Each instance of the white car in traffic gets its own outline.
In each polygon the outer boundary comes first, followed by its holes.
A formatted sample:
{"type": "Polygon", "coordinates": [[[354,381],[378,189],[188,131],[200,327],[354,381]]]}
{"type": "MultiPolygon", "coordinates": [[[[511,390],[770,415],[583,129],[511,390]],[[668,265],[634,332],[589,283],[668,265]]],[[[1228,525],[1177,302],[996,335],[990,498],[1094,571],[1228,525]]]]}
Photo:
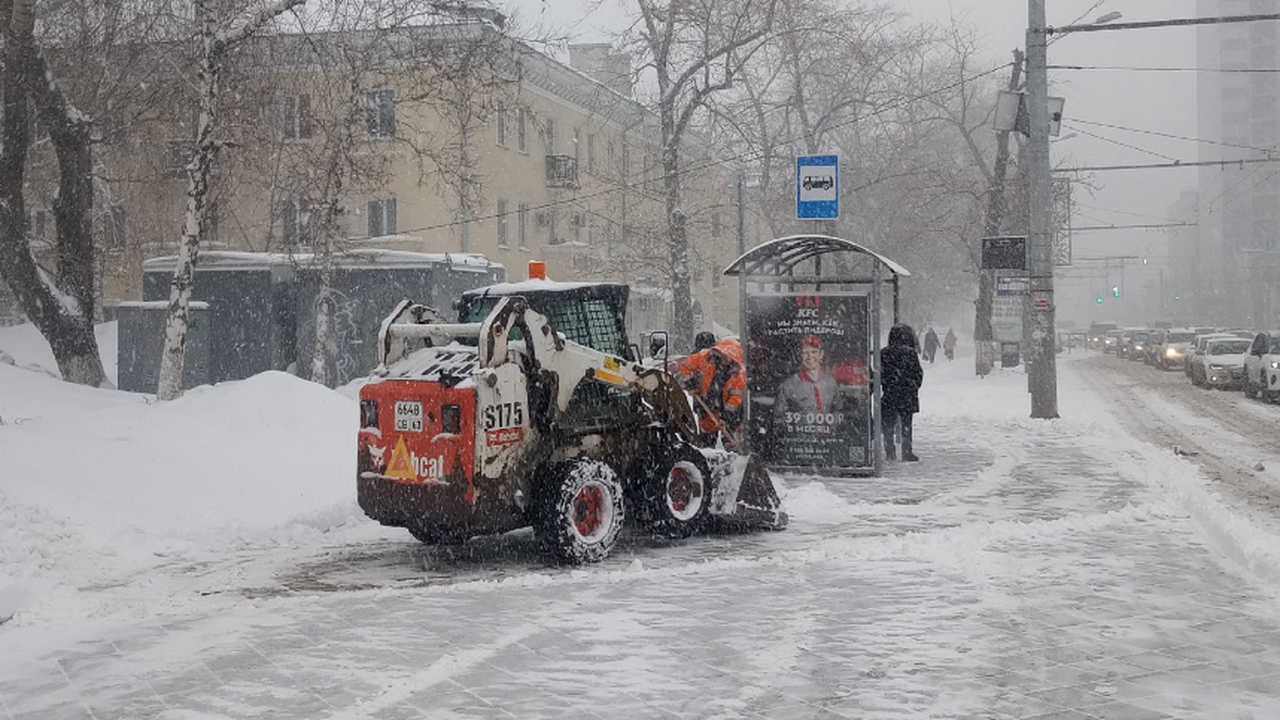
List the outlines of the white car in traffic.
{"type": "Polygon", "coordinates": [[[1195,356],[1191,375],[1193,384],[1211,387],[1238,387],[1244,383],[1244,364],[1245,356],[1251,346],[1251,342],[1245,339],[1225,337],[1207,339],[1202,352],[1195,356]]]}
{"type": "Polygon", "coordinates": [[[1253,398],[1261,395],[1266,401],[1280,397],[1280,331],[1257,332],[1249,348],[1244,360],[1245,371],[1244,392],[1247,397],[1253,398]]]}

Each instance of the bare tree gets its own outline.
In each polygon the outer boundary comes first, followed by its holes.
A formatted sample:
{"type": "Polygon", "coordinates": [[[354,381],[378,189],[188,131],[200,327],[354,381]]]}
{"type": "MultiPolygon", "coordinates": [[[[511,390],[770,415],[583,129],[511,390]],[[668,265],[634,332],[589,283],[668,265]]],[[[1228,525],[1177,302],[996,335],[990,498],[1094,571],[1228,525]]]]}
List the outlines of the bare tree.
{"type": "Polygon", "coordinates": [[[678,346],[691,347],[694,330],[687,219],[682,188],[682,143],[697,113],[704,109],[712,94],[732,87],[742,66],[768,35],[778,0],[637,0],[641,22],[639,40],[656,83],[655,104],[661,131],[661,161],[665,207],[668,259],[674,312],[672,334],[678,346]]]}
{"type": "Polygon", "coordinates": [[[96,386],[106,382],[93,327],[95,311],[94,252],[91,218],[93,195],[90,120],[69,101],[56,78],[35,35],[36,7],[34,0],[5,0],[0,3],[4,65],[0,73],[3,119],[0,129],[0,269],[23,310],[49,342],[64,380],[96,386]],[[56,275],[52,278],[39,266],[31,247],[25,196],[25,171],[36,118],[47,129],[58,164],[58,189],[53,211],[56,227],[56,275]]]}
{"type": "Polygon", "coordinates": [[[178,249],[177,262],[171,289],[157,393],[159,400],[173,400],[181,395],[194,266],[207,216],[210,180],[215,159],[222,145],[215,136],[220,105],[221,75],[225,56],[231,48],[256,33],[280,15],[301,4],[306,0],[276,0],[244,20],[228,23],[207,0],[195,0],[195,12],[199,30],[200,51],[196,82],[199,94],[194,153],[188,167],[187,203],[182,237],[178,249]]]}

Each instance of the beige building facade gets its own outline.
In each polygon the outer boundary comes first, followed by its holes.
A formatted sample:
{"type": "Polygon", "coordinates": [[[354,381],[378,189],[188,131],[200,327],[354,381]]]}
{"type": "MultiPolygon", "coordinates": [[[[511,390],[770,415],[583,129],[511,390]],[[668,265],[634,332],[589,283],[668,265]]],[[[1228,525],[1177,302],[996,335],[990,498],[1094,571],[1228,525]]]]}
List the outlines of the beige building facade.
{"type": "MultiPolygon", "coordinates": [[[[501,49],[490,67],[467,78],[434,64],[398,61],[338,69],[304,57],[297,38],[267,37],[226,80],[228,107],[220,125],[233,140],[219,158],[213,205],[202,249],[313,253],[324,249],[377,248],[430,253],[477,253],[506,266],[510,279],[524,279],[528,260],[545,260],[551,279],[624,282],[632,286],[634,332],[669,327],[671,310],[658,118],[630,96],[628,59],[598,45],[572,48],[576,69],[503,36],[493,24],[475,23],[464,36],[501,49]],[[325,208],[337,209],[327,226],[325,208]]],[[[107,146],[100,152],[111,180],[102,184],[98,225],[102,240],[103,297],[106,302],[139,299],[142,261],[174,253],[182,227],[187,182],[184,168],[194,121],[187,101],[181,100],[107,146]]],[[[737,327],[737,281],[719,275],[738,253],[733,165],[718,161],[697,138],[682,147],[684,208],[689,220],[697,327],[737,327]]],[[[396,30],[438,37],[439,27],[396,30]]]]}

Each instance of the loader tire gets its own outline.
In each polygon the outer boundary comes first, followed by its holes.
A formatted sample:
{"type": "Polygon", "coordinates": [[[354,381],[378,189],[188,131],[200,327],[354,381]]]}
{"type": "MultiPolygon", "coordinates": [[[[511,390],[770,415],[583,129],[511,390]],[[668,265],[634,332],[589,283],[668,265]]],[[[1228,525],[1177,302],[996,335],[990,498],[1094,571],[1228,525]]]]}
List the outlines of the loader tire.
{"type": "Polygon", "coordinates": [[[669,450],[663,451],[648,464],[648,471],[640,489],[642,509],[642,522],[648,532],[665,537],[684,538],[702,530],[707,524],[711,502],[711,472],[703,455],[691,446],[681,445],[669,450]]]}
{"type": "Polygon", "coordinates": [[[625,519],[623,491],[614,470],[607,463],[591,460],[577,459],[548,465],[541,471],[535,521],[535,532],[541,544],[558,561],[570,564],[592,563],[605,559],[614,546],[625,519]]]}

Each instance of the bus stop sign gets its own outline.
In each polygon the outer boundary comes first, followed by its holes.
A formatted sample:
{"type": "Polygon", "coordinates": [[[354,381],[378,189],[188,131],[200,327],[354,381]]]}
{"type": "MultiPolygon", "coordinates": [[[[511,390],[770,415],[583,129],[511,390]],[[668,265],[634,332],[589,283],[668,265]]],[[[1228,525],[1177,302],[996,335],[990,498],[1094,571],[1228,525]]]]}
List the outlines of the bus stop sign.
{"type": "Polygon", "coordinates": [[[838,155],[822,155],[820,156],[799,156],[796,160],[796,215],[798,219],[835,219],[839,217],[839,190],[838,155]]]}

